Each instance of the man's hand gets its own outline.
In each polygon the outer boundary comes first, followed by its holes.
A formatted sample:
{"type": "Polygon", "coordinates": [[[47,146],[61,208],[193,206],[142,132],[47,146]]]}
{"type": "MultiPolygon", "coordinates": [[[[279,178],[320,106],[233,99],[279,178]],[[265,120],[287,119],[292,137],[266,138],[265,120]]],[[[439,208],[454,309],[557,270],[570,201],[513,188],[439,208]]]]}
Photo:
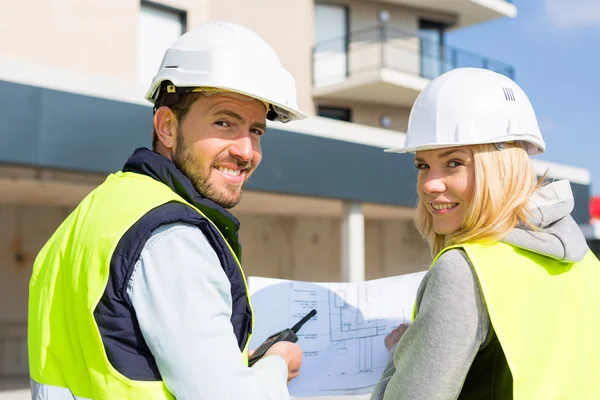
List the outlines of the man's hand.
{"type": "Polygon", "coordinates": [[[388,351],[397,343],[398,343],[400,339],[409,327],[411,325],[407,323],[401,323],[397,328],[393,330],[385,337],[384,342],[386,347],[388,351]]]}
{"type": "Polygon", "coordinates": [[[300,347],[295,343],[283,341],[275,343],[265,354],[264,357],[267,357],[271,355],[278,355],[282,357],[286,362],[288,366],[288,383],[299,375],[301,365],[302,361],[302,351],[300,347]]]}

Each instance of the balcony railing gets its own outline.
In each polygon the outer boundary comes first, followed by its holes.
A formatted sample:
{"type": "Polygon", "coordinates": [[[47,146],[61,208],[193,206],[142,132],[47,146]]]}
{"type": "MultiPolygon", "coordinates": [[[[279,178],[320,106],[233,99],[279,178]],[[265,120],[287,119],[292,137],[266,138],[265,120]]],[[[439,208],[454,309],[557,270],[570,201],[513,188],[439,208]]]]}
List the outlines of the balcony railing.
{"type": "Polygon", "coordinates": [[[480,55],[415,35],[388,25],[381,25],[355,31],[345,36],[317,43],[313,49],[313,86],[320,87],[341,82],[350,77],[377,70],[388,69],[419,76],[428,79],[432,79],[450,70],[460,67],[479,67],[495,71],[514,79],[515,72],[513,66],[480,55]]]}

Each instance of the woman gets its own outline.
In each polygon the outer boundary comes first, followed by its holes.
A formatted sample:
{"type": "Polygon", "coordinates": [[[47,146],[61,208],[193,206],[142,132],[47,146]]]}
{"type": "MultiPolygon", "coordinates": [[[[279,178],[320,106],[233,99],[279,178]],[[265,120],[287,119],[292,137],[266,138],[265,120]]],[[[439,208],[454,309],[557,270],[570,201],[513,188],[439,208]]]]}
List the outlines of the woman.
{"type": "Polygon", "coordinates": [[[389,335],[385,342],[394,355],[372,395],[371,400],[422,399],[600,399],[600,263],[589,250],[582,233],[570,214],[575,204],[568,180],[543,185],[537,178],[528,155],[543,153],[545,146],[532,107],[524,92],[510,79],[488,70],[464,68],[451,71],[431,81],[417,99],[412,109],[404,148],[389,151],[415,153],[415,165],[418,170],[416,225],[419,231],[430,243],[434,260],[418,291],[413,322],[410,327],[401,326],[389,335]]]}

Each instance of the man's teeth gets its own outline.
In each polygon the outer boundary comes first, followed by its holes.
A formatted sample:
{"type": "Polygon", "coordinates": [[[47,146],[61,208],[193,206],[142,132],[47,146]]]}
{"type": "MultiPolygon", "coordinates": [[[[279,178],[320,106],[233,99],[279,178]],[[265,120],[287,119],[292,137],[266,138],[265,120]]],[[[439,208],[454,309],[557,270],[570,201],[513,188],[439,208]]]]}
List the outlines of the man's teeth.
{"type": "Polygon", "coordinates": [[[241,172],[241,170],[235,170],[227,168],[219,168],[219,171],[225,174],[235,176],[239,176],[241,172]]]}
{"type": "Polygon", "coordinates": [[[453,208],[454,206],[458,205],[458,203],[442,204],[433,204],[432,202],[432,208],[437,210],[441,210],[453,208]]]}

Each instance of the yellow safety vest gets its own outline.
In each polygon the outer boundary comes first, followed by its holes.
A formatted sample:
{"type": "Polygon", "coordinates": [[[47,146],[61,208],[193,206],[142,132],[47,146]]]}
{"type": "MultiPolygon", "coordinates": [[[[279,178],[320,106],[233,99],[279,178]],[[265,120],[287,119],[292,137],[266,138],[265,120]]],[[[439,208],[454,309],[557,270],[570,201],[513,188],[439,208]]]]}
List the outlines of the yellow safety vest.
{"type": "Polygon", "coordinates": [[[600,400],[600,263],[591,251],[579,263],[566,263],[501,242],[494,242],[489,244],[465,244],[447,248],[440,252],[433,263],[446,251],[452,248],[461,248],[466,252],[477,275],[493,328],[502,347],[513,379],[513,399],[518,400],[600,400]]]}
{"type": "MultiPolygon", "coordinates": [[[[105,182],[89,194],[61,225],[42,249],[35,261],[30,284],[28,326],[28,340],[30,375],[37,383],[68,388],[74,395],[86,398],[103,399],[173,399],[162,381],[137,381],[126,378],[110,365],[93,313],[106,288],[109,276],[111,259],[117,245],[127,230],[151,210],[166,203],[176,201],[188,205],[202,215],[201,211],[176,194],[167,186],[147,176],[129,172],[118,172],[109,176],[105,182]]],[[[247,365],[248,354],[247,345],[243,352],[243,362],[247,365]]],[[[229,248],[238,263],[235,253],[229,248]]]]}

